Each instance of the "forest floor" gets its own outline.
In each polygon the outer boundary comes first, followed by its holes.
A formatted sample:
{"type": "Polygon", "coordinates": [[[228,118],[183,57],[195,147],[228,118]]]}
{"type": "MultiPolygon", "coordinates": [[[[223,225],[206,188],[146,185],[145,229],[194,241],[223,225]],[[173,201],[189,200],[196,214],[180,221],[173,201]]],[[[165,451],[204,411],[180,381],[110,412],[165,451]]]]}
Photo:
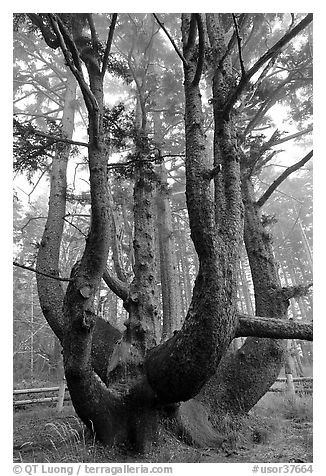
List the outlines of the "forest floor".
{"type": "Polygon", "coordinates": [[[236,422],[226,419],[224,427],[227,444],[221,449],[201,449],[188,446],[166,433],[161,435],[163,443],[157,445],[150,453],[143,456],[132,454],[119,448],[108,449],[93,441],[88,435],[80,421],[76,416],[72,406],[68,403],[59,415],[54,408],[44,407],[15,410],[13,418],[14,430],[14,462],[21,463],[217,463],[311,463],[313,459],[312,450],[313,429],[312,424],[312,397],[298,397],[293,401],[284,396],[268,393],[261,400],[249,414],[236,422]]]}

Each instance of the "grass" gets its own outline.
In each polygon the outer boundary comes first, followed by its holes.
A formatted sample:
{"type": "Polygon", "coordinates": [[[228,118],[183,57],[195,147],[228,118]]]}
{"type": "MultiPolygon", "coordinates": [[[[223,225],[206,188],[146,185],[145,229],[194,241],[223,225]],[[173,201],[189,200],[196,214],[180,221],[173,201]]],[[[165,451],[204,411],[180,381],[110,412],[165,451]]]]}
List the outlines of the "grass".
{"type": "Polygon", "coordinates": [[[39,462],[52,463],[85,463],[90,462],[94,463],[113,462],[173,463],[264,462],[293,462],[304,463],[312,462],[312,398],[307,396],[290,399],[285,396],[267,393],[248,415],[236,418],[226,415],[219,422],[219,429],[226,438],[222,451],[215,448],[201,449],[189,446],[180,441],[168,432],[162,429],[157,443],[149,454],[143,455],[130,454],[122,448],[105,448],[94,440],[76,416],[72,407],[67,405],[60,415],[55,410],[43,407],[36,410],[21,410],[14,413],[14,461],[24,463],[39,462]]]}

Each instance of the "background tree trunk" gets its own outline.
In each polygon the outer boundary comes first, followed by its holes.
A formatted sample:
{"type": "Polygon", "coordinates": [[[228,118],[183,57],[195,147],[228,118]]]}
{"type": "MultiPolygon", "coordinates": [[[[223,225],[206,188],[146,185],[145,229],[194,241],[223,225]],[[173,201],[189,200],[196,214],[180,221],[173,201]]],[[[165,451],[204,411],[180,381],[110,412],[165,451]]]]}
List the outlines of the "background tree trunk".
{"type": "Polygon", "coordinates": [[[164,164],[159,165],[159,186],[156,199],[159,249],[160,257],[161,285],[163,312],[162,338],[171,337],[176,329],[180,329],[182,316],[181,303],[181,299],[179,283],[179,278],[177,270],[176,247],[172,222],[172,215],[168,189],[167,174],[164,164]]]}

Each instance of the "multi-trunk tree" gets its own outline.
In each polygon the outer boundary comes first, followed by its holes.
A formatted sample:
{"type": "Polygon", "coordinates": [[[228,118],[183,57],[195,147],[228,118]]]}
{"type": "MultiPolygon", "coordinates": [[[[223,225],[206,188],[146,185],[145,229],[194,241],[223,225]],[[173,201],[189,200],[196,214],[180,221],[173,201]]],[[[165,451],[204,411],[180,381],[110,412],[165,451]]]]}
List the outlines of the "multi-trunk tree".
{"type": "MultiPolygon", "coordinates": [[[[280,288],[268,236],[261,222],[259,209],[264,199],[255,200],[251,182],[254,157],[245,157],[240,146],[234,107],[249,88],[251,79],[267,65],[271,65],[286,45],[311,24],[311,14],[294,22],[286,33],[248,67],[244,63],[239,32],[248,20],[248,15],[182,14],[182,51],[156,15],[156,22],[164,31],[183,64],[185,105],[185,149],[186,197],[191,236],[198,258],[198,272],[183,326],[170,337],[170,329],[161,341],[156,278],[155,208],[158,182],[156,162],[162,159],[149,133],[146,80],[142,75],[142,65],[136,64],[130,51],[127,57],[130,74],[136,86],[136,111],[131,135],[133,153],[128,159],[134,185],[133,280],[122,272],[115,274],[106,266],[112,238],[112,204],[107,165],[112,147],[104,126],[104,80],[108,69],[112,68],[112,41],[119,25],[116,14],[104,16],[108,21],[107,39],[103,42],[103,29],[97,30],[93,14],[29,14],[29,18],[40,31],[49,47],[61,50],[67,64],[82,93],[88,114],[88,159],[91,205],[91,223],[82,257],[73,267],[65,294],[60,281],[58,264],[66,197],[66,168],[72,130],[62,130],[61,141],[52,165],[51,186],[48,217],[40,247],[37,265],[40,302],[46,319],[62,344],[66,379],[74,407],[82,420],[105,444],[127,442],[141,450],[151,441],[163,416],[183,425],[182,416],[187,409],[202,408],[203,402],[209,405],[211,411],[247,411],[255,404],[277,377],[284,348],[278,339],[293,338],[312,339],[312,325],[285,320],[288,300],[294,290],[280,288]],[[237,275],[243,236],[245,241],[255,288],[256,314],[263,317],[239,316],[237,309],[237,275]],[[128,315],[123,334],[96,316],[96,299],[102,278],[122,301],[128,315]],[[206,69],[211,73],[214,132],[213,147],[209,147],[204,121],[200,82],[206,69]],[[234,356],[227,354],[231,341],[238,336],[252,336],[234,356]],[[239,77],[235,74],[231,56],[234,47],[238,48],[239,77]],[[227,42],[226,28],[234,31],[227,42]]],[[[150,53],[149,46],[143,54],[144,61],[150,53]]]]}

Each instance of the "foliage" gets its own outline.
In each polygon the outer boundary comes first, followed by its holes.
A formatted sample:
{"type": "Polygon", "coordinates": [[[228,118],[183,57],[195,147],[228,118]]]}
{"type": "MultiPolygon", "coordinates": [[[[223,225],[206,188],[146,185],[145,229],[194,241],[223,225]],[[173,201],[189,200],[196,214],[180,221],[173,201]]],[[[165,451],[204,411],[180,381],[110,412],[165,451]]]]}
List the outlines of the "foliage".
{"type": "Polygon", "coordinates": [[[132,138],[132,133],[134,125],[134,118],[132,112],[127,112],[123,103],[119,103],[111,108],[107,107],[104,109],[103,120],[104,135],[109,135],[110,139],[110,144],[115,150],[119,151],[123,151],[128,145],[128,139],[132,138]]]}
{"type": "MultiPolygon", "coordinates": [[[[14,155],[14,170],[21,173],[26,171],[26,176],[30,181],[36,171],[45,171],[49,164],[49,159],[53,157],[55,141],[50,137],[44,137],[39,135],[35,127],[30,123],[24,124],[15,119],[14,120],[13,126],[14,132],[14,145],[13,149],[14,155]]],[[[58,133],[58,126],[48,119],[48,124],[50,132],[58,133]]]]}

